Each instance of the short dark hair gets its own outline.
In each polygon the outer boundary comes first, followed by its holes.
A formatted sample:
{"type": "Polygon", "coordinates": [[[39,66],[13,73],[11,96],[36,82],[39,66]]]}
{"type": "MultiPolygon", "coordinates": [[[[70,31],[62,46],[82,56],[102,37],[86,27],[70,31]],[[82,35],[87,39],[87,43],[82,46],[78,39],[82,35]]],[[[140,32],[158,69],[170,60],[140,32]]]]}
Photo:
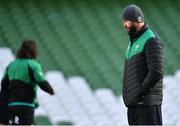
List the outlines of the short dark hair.
{"type": "Polygon", "coordinates": [[[32,40],[24,40],[22,43],[20,48],[17,52],[17,58],[22,59],[35,59],[37,56],[37,48],[36,43],[32,40]]]}

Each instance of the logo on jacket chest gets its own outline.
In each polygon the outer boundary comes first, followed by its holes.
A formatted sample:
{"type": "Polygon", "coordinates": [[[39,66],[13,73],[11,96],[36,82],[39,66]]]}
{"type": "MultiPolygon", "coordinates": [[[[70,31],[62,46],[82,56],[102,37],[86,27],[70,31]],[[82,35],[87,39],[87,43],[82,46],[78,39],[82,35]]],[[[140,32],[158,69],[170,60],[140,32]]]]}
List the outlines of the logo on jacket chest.
{"type": "Polygon", "coordinates": [[[138,43],[135,47],[134,51],[137,51],[139,47],[138,43]]]}

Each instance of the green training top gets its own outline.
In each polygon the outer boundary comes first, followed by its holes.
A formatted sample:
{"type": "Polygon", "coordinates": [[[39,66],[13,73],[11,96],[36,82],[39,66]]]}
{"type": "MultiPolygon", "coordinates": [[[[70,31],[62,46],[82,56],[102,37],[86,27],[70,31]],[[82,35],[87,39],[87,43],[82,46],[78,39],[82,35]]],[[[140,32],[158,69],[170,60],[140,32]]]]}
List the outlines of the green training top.
{"type": "Polygon", "coordinates": [[[133,44],[132,45],[130,41],[129,44],[129,45],[126,52],[126,58],[127,60],[131,58],[133,56],[140,53],[144,50],[144,47],[148,39],[153,38],[155,38],[155,36],[153,32],[149,29],[147,30],[136,40],[135,40],[133,44]]]}
{"type": "Polygon", "coordinates": [[[12,91],[11,92],[12,97],[13,101],[10,100],[9,106],[20,105],[30,106],[33,107],[35,106],[36,98],[37,86],[37,82],[40,82],[45,81],[41,65],[35,60],[33,59],[17,59],[9,64],[6,71],[5,76],[7,75],[8,77],[10,82],[9,86],[12,91]],[[32,75],[34,79],[32,81],[32,78],[30,74],[30,70],[31,71],[33,75],[32,75]]]}

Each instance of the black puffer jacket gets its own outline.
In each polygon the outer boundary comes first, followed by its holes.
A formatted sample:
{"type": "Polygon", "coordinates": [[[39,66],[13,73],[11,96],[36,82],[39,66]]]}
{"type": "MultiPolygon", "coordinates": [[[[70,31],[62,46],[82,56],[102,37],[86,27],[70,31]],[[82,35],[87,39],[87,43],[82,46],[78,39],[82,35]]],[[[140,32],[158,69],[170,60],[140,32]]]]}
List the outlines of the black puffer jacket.
{"type": "MultiPolygon", "coordinates": [[[[135,55],[128,59],[125,59],[124,71],[123,82],[123,99],[126,106],[131,106],[152,105],[158,105],[162,104],[162,99],[163,95],[162,91],[163,69],[163,45],[160,39],[156,36],[156,37],[149,38],[146,42],[144,46],[143,51],[135,55]]],[[[146,23],[142,28],[136,35],[132,36],[130,36],[131,40],[131,44],[132,46],[133,42],[137,40],[145,31],[149,29],[146,23]]]]}

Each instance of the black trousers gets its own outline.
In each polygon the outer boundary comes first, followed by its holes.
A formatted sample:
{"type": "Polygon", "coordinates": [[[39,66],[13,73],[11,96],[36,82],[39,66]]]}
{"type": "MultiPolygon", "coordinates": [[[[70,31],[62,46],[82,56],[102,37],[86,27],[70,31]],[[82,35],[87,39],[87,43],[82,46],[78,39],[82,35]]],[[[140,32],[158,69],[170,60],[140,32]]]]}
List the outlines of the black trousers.
{"type": "Polygon", "coordinates": [[[128,107],[128,121],[129,125],[162,125],[162,120],[161,105],[155,105],[151,106],[138,106],[128,107]]]}
{"type": "Polygon", "coordinates": [[[12,106],[10,107],[9,108],[9,124],[12,125],[32,125],[34,122],[34,109],[33,107],[25,106],[12,106]]]}

